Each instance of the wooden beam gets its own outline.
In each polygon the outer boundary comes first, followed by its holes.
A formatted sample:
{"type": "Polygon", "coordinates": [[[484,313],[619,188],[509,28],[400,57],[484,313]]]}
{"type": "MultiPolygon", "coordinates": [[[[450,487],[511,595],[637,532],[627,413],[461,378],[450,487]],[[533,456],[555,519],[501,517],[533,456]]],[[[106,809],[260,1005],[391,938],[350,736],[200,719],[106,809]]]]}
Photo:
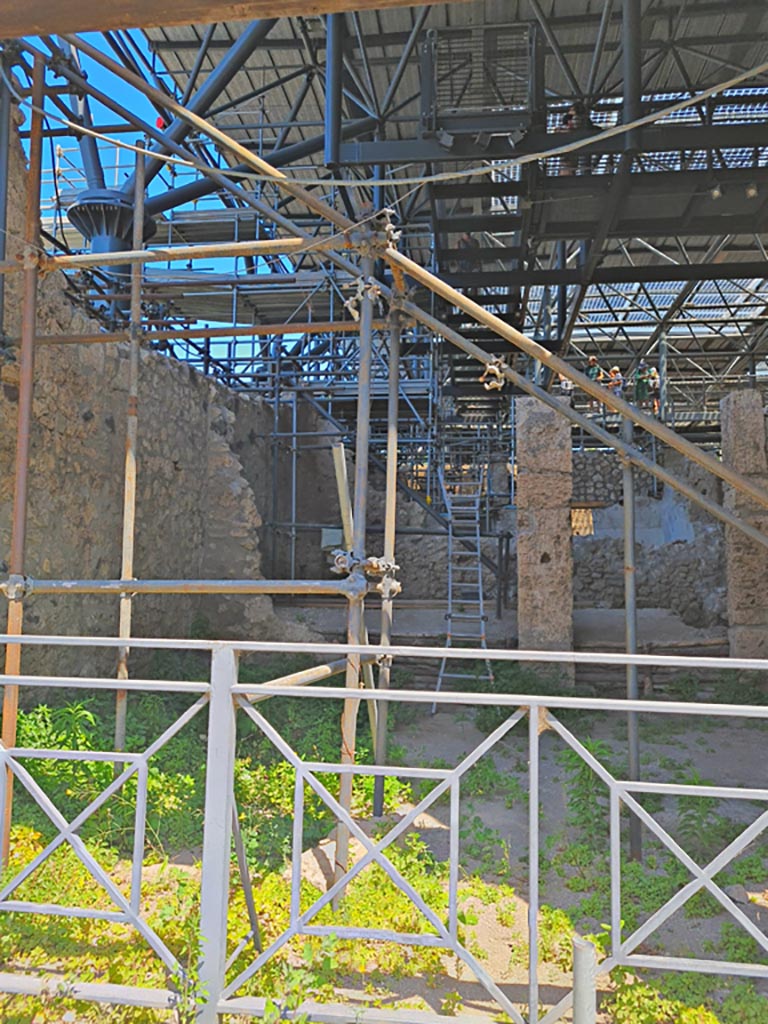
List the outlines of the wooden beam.
{"type": "MultiPolygon", "coordinates": [[[[260,18],[333,13],[352,10],[362,11],[412,6],[415,0],[247,0],[117,0],[4,0],[0,0],[0,38],[105,30],[110,29],[144,28],[224,21],[246,21],[260,18]]],[[[446,0],[421,0],[422,3],[433,4],[446,0]]],[[[447,0],[454,3],[471,0],[447,0]]]]}

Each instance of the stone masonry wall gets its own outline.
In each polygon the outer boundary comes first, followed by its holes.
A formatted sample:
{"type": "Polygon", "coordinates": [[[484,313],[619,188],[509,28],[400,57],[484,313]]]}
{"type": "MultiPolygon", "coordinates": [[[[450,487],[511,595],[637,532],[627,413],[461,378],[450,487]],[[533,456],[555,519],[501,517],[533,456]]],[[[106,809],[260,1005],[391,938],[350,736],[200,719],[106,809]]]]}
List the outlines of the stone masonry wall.
{"type": "MultiPolygon", "coordinates": [[[[736,528],[728,526],[725,533],[729,643],[731,657],[768,658],[768,599],[766,595],[766,579],[768,575],[768,550],[746,537],[736,528]]],[[[761,394],[756,389],[733,392],[721,401],[721,419],[724,462],[763,489],[768,492],[768,445],[766,437],[766,421],[761,394]]],[[[768,533],[768,510],[731,487],[725,487],[725,506],[764,533],[768,533]]]]}
{"type": "MultiPolygon", "coordinates": [[[[639,607],[666,608],[678,614],[689,625],[703,627],[722,624],[726,621],[725,592],[724,532],[722,525],[697,506],[670,488],[663,488],[652,498],[651,476],[639,472],[636,476],[637,568],[637,597],[639,607]]],[[[577,607],[621,608],[624,603],[622,520],[621,500],[622,492],[620,463],[615,454],[600,452],[576,452],[574,456],[574,488],[583,499],[590,486],[597,501],[616,501],[612,508],[593,511],[595,536],[574,537],[574,599],[577,607]]],[[[723,498],[719,480],[674,452],[666,452],[666,468],[704,495],[719,501],[723,498]]]]}
{"type": "MultiPolygon", "coordinates": [[[[140,578],[257,578],[262,575],[261,530],[271,507],[272,477],[264,462],[272,456],[262,437],[271,426],[272,412],[260,401],[237,395],[172,359],[143,350],[140,367],[138,468],[135,573],[140,578]]],[[[37,347],[30,463],[26,574],[41,578],[116,578],[120,576],[123,474],[128,377],[128,346],[120,344],[48,345],[37,347]]],[[[133,633],[140,636],[187,636],[195,619],[203,616],[218,637],[290,638],[291,629],[275,618],[269,597],[145,596],[135,598],[133,633]]],[[[81,596],[46,597],[33,595],[25,601],[25,632],[114,635],[117,631],[118,598],[81,596]]],[[[17,348],[0,348],[0,574],[8,571],[18,400],[17,348]]],[[[66,299],[59,274],[42,279],[37,309],[37,333],[43,335],[91,332],[97,328],[66,299]]],[[[12,150],[8,218],[10,259],[18,248],[23,229],[24,159],[17,139],[12,150]]],[[[302,454],[301,492],[306,495],[333,472],[328,451],[302,454]]],[[[7,275],[5,335],[18,338],[20,330],[21,277],[7,275]]],[[[105,668],[107,655],[70,652],[56,659],[56,671],[75,673],[105,668]]],[[[26,652],[24,667],[36,671],[45,659],[26,652]]],[[[313,416],[304,418],[301,429],[312,429],[313,416]]]]}
{"type": "MultiPolygon", "coordinates": [[[[596,503],[613,503],[621,500],[622,492],[622,466],[616,452],[603,450],[573,451],[573,502],[596,503]]],[[[649,474],[635,471],[637,493],[647,493],[653,489],[653,479],[649,474]]]]}
{"type": "MultiPolygon", "coordinates": [[[[701,627],[723,624],[725,617],[724,556],[722,531],[716,528],[709,534],[703,534],[691,543],[680,541],[664,546],[637,545],[636,581],[638,606],[642,608],[666,608],[678,614],[687,625],[701,627]]],[[[623,541],[616,539],[601,540],[589,537],[574,538],[574,601],[577,608],[620,608],[624,606],[623,541]]]]}

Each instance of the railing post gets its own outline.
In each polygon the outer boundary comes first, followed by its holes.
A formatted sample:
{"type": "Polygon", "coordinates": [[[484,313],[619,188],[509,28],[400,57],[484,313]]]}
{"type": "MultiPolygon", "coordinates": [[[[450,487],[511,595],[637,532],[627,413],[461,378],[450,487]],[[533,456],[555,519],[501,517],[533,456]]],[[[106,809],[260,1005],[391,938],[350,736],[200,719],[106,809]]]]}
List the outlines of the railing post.
{"type": "Polygon", "coordinates": [[[235,714],[231,688],[237,682],[237,656],[231,647],[214,649],[212,658],[205,796],[205,808],[201,887],[199,983],[205,999],[198,1016],[199,1024],[218,1024],[217,1005],[224,985],[225,973],[231,853],[232,807],[236,731],[235,714]]]}
{"type": "Polygon", "coordinates": [[[574,938],[573,946],[573,1024],[596,1024],[596,955],[594,945],[588,940],[581,938],[574,938]]]}

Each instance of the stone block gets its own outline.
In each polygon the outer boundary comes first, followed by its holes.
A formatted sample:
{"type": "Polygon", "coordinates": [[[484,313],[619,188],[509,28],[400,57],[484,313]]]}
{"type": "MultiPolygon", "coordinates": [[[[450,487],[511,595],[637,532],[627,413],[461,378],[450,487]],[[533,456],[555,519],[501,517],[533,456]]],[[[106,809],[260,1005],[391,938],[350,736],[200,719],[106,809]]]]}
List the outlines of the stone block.
{"type": "Polygon", "coordinates": [[[533,510],[566,507],[570,505],[572,486],[572,479],[571,474],[561,473],[538,473],[526,471],[519,474],[516,481],[515,503],[519,509],[528,508],[533,510]]]}
{"type": "Polygon", "coordinates": [[[526,649],[573,649],[572,595],[572,565],[570,512],[568,508],[518,511],[517,577],[518,583],[518,634],[520,647],[526,649]]]}
{"type": "MultiPolygon", "coordinates": [[[[768,622],[768,604],[765,591],[765,582],[768,577],[768,550],[755,543],[733,527],[726,527],[726,568],[728,621],[730,625],[758,625],[768,622]]],[[[763,531],[768,530],[768,521],[759,520],[753,524],[763,531]]]]}
{"type": "Polygon", "coordinates": [[[723,460],[727,465],[740,472],[749,474],[768,472],[768,456],[766,450],[766,433],[762,394],[758,391],[753,389],[734,391],[722,399],[720,404],[723,460]]]}
{"type": "MultiPolygon", "coordinates": [[[[768,659],[768,627],[740,626],[731,626],[728,630],[729,649],[730,657],[735,658],[745,658],[768,659]]],[[[765,680],[768,681],[768,674],[765,680]]]]}
{"type": "Polygon", "coordinates": [[[572,473],[571,426],[567,420],[535,398],[527,397],[515,399],[516,447],[515,455],[518,471],[572,473]]]}

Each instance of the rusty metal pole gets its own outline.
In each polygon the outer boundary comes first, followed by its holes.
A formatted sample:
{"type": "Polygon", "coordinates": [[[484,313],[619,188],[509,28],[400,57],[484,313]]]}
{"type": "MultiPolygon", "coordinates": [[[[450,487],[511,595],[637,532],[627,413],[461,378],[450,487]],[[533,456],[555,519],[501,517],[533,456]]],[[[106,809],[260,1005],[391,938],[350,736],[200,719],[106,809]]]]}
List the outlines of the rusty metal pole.
{"type": "MultiPolygon", "coordinates": [[[[121,572],[121,579],[132,579],[134,575],[138,422],[138,392],[140,363],[142,263],[135,262],[131,265],[130,350],[125,451],[121,572]]],[[[139,251],[143,244],[145,159],[142,149],[136,153],[133,233],[132,248],[139,251]]],[[[118,690],[116,697],[115,720],[115,751],[124,751],[126,734],[127,690],[118,690]]],[[[123,592],[120,599],[119,639],[130,639],[132,620],[132,595],[123,592]]],[[[123,680],[128,678],[128,666],[129,646],[120,646],[118,653],[117,678],[123,680]]]]}
{"type": "MultiPolygon", "coordinates": [[[[402,323],[399,311],[394,310],[391,315],[388,389],[386,477],[383,558],[386,563],[393,563],[395,557],[397,481],[400,344],[402,323]]],[[[383,701],[379,704],[375,750],[375,761],[379,766],[387,763],[387,702],[383,701]]],[[[393,614],[393,593],[386,589],[382,595],[380,646],[390,646],[392,638],[393,614]]],[[[373,812],[376,817],[382,815],[384,808],[384,776],[376,776],[374,786],[373,812]]],[[[391,677],[391,657],[385,656],[381,661],[378,676],[378,689],[389,689],[391,677]]]]}
{"type": "MultiPolygon", "coordinates": [[[[29,460],[32,411],[38,270],[36,259],[29,259],[24,271],[23,288],[16,454],[12,527],[9,569],[11,575],[23,576],[25,555],[29,460]]],[[[26,193],[25,228],[25,245],[29,254],[36,257],[40,248],[40,197],[45,66],[42,57],[36,55],[33,68],[29,164],[26,193]]],[[[13,747],[16,743],[19,690],[17,684],[4,687],[2,725],[2,741],[5,747],[13,747]]],[[[0,863],[7,865],[10,849],[10,829],[12,817],[13,777],[9,769],[4,780],[5,796],[0,863]]],[[[21,600],[9,600],[7,635],[20,636],[23,630],[23,606],[21,600]]],[[[8,643],[5,654],[5,675],[19,675],[21,666],[21,645],[8,643]]]]}
{"type": "MultiPolygon", "coordinates": [[[[361,562],[365,558],[371,391],[373,302],[370,290],[366,287],[361,302],[360,346],[356,435],[352,556],[361,562]]],[[[359,700],[345,699],[341,727],[342,739],[341,764],[351,764],[355,761],[356,729],[359,700]]],[[[352,597],[348,603],[347,639],[349,644],[361,644],[364,636],[364,591],[358,596],[352,597]]],[[[349,845],[349,831],[347,826],[338,823],[335,859],[335,880],[339,880],[347,871],[349,845]]],[[[346,675],[346,689],[356,690],[360,688],[361,663],[359,654],[349,654],[346,675]]],[[[351,808],[353,775],[344,773],[340,778],[340,803],[348,812],[351,808]]],[[[361,262],[361,277],[367,287],[373,275],[374,263],[372,255],[365,255],[361,262]]]]}

